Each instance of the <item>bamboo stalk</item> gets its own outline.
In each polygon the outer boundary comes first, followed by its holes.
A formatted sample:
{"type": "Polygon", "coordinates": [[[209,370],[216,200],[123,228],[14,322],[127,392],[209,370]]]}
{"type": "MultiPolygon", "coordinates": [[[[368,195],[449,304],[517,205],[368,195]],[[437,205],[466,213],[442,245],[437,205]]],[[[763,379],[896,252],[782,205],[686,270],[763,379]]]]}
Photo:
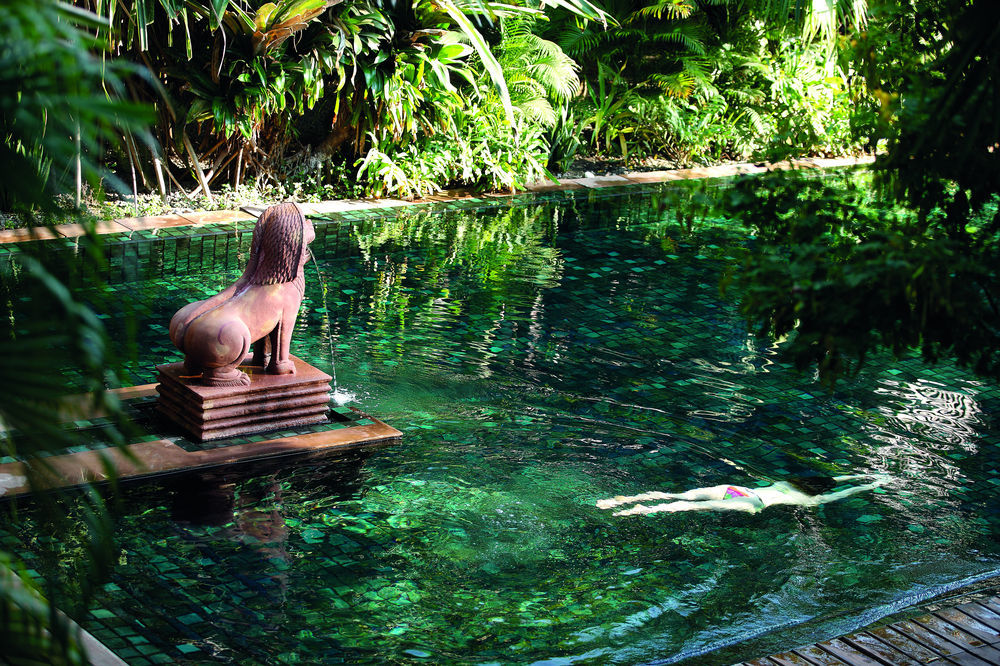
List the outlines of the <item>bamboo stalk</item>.
{"type": "Polygon", "coordinates": [[[157,178],[161,199],[165,206],[167,203],[167,192],[163,174],[163,168],[161,162],[154,149],[151,149],[153,165],[157,178]]]}
{"type": "MultiPolygon", "coordinates": [[[[213,181],[217,174],[235,155],[227,151],[220,154],[210,170],[205,176],[206,181],[209,185],[213,181]],[[222,161],[229,157],[225,164],[221,164],[222,161]]],[[[194,197],[202,187],[200,184],[188,195],[194,197]]]]}
{"type": "Polygon", "coordinates": [[[204,174],[202,170],[197,156],[186,131],[182,129],[182,136],[184,145],[192,162],[197,178],[210,205],[214,205],[214,199],[209,188],[204,174]]]}
{"type": "Polygon", "coordinates": [[[74,137],[75,147],[75,204],[77,209],[81,208],[82,200],[82,160],[81,133],[79,121],[76,124],[76,129],[74,137]]]}
{"type": "Polygon", "coordinates": [[[170,180],[171,180],[181,193],[186,193],[186,188],[184,188],[174,176],[168,167],[163,163],[163,168],[170,180]]]}
{"type": "Polygon", "coordinates": [[[244,148],[241,144],[239,151],[238,158],[236,166],[236,170],[234,184],[234,188],[238,190],[240,186],[242,174],[242,168],[244,148]]]}

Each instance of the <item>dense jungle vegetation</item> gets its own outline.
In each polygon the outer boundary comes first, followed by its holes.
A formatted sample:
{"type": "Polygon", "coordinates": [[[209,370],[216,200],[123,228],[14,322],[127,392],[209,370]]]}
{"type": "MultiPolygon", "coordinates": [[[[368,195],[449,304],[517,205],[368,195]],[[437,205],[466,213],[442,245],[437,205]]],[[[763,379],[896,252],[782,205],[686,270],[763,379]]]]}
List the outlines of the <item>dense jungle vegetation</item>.
{"type": "MultiPolygon", "coordinates": [[[[453,185],[506,189],[567,167],[577,155],[595,154],[636,161],[655,156],[677,163],[883,149],[875,168],[875,188],[782,175],[739,181],[719,205],[755,232],[759,241],[734,279],[743,283],[745,313],[766,335],[791,335],[788,350],[799,363],[832,379],[857,366],[868,350],[883,346],[903,355],[917,348],[926,358],[953,357],[988,378],[1000,376],[1000,212],[1000,119],[998,79],[1000,8],[993,0],[659,0],[647,2],[564,0],[545,4],[442,1],[404,3],[292,0],[270,3],[217,0],[99,0],[76,2],[0,0],[0,162],[4,167],[0,209],[25,213],[73,211],[86,195],[112,191],[239,200],[265,190],[273,198],[371,193],[414,195],[453,185]]],[[[102,388],[115,384],[115,359],[124,341],[110,342],[100,320],[47,271],[43,260],[26,252],[3,282],[5,302],[29,281],[48,295],[31,321],[3,320],[0,372],[0,453],[36,459],[31,483],[44,483],[45,466],[37,456],[72,445],[71,435],[50,418],[64,407],[61,396],[81,387],[37,368],[74,362],[102,410],[116,412],[102,388]]],[[[81,618],[92,592],[116,561],[102,496],[88,489],[85,515],[66,517],[56,493],[39,494],[48,534],[60,534],[66,520],[86,523],[87,543],[61,544],[40,534],[39,550],[52,559],[68,546],[90,553],[71,582],[48,581],[44,599],[22,563],[0,550],[0,661],[15,663],[86,663],[60,609],[81,618]]],[[[104,259],[97,237],[83,238],[73,280],[91,281],[104,259]]],[[[123,442],[122,426],[106,430],[113,443],[123,442]]]]}
{"type": "Polygon", "coordinates": [[[5,42],[18,79],[35,83],[19,94],[36,97],[48,141],[54,133],[72,137],[74,124],[113,100],[123,108],[104,113],[102,134],[79,144],[71,161],[45,161],[31,142],[7,147],[25,161],[43,163],[49,193],[71,194],[79,203],[88,184],[98,199],[104,192],[151,193],[209,208],[220,193],[229,203],[264,193],[271,198],[334,198],[353,195],[417,196],[448,187],[511,189],[567,169],[577,155],[594,155],[636,165],[651,157],[678,165],[795,155],[851,153],[874,146],[871,129],[880,106],[859,75],[849,36],[873,18],[862,0],[612,0],[599,6],[587,0],[500,3],[481,0],[437,1],[247,0],[77,0],[75,4],[24,8],[26,23],[11,23],[5,42]],[[117,79],[101,83],[106,93],[89,98],[77,93],[63,114],[54,114],[68,77],[54,77],[31,14],[58,10],[85,32],[91,50],[117,79]],[[117,114],[154,113],[150,134],[113,128],[117,114]],[[115,178],[87,179],[87,162],[106,168],[115,178]]]}

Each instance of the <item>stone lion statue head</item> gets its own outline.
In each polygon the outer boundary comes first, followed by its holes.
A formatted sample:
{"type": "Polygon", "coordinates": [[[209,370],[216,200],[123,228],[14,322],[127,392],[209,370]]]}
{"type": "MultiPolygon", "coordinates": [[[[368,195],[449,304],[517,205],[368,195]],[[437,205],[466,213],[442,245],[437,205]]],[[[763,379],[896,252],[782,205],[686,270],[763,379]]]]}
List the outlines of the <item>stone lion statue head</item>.
{"type": "Polygon", "coordinates": [[[308,242],[307,234],[311,229],[311,224],[295,203],[284,203],[269,207],[261,215],[253,231],[250,256],[247,269],[250,284],[264,285],[291,282],[302,276],[302,267],[305,261],[308,242]]]}

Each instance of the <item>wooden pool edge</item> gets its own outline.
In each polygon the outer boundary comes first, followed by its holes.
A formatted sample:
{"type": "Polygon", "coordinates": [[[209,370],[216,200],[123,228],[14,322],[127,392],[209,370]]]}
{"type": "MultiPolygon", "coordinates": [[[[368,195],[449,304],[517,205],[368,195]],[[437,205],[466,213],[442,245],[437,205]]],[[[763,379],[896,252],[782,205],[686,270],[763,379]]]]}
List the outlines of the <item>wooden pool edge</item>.
{"type": "Polygon", "coordinates": [[[948,605],[912,618],[865,628],[852,633],[750,661],[740,662],[737,666],[822,666],[827,665],[869,666],[926,665],[985,666],[989,664],[1000,664],[1000,596],[992,592],[955,605],[948,605]]]}
{"type": "MultiPolygon", "coordinates": [[[[30,463],[19,461],[0,464],[0,474],[25,480],[18,485],[0,489],[0,499],[23,496],[35,491],[47,491],[109,481],[129,481],[168,474],[198,471],[265,460],[285,456],[312,454],[331,451],[343,451],[393,442],[402,438],[402,432],[358,409],[350,408],[372,423],[341,428],[195,451],[188,451],[165,438],[113,447],[38,458],[30,463]],[[34,478],[36,485],[32,487],[29,478],[34,478]]],[[[121,400],[155,395],[155,384],[113,390],[121,400]]]]}

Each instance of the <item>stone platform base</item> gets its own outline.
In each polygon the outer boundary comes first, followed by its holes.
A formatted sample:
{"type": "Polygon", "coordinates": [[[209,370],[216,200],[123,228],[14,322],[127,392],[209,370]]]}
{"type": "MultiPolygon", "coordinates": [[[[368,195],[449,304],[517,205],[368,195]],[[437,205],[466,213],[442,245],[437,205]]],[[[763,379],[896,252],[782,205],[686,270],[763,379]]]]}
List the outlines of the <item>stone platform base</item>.
{"type": "Polygon", "coordinates": [[[251,382],[249,386],[215,387],[200,385],[198,376],[186,376],[181,362],[157,366],[159,383],[158,410],[199,442],[278,430],[325,422],[329,405],[331,377],[293,355],[296,371],[293,375],[269,375],[262,367],[249,365],[249,356],[241,369],[249,375],[251,382]]]}

